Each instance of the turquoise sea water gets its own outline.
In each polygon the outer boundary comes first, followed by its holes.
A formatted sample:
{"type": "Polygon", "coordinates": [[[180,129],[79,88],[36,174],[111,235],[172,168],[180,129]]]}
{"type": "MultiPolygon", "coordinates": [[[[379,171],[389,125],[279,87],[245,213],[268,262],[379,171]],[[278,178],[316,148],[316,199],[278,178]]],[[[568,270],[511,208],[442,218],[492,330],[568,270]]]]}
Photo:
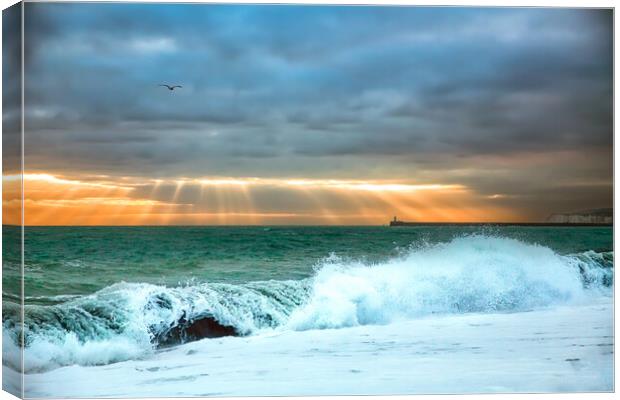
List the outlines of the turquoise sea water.
{"type": "MultiPolygon", "coordinates": [[[[25,232],[25,293],[32,303],[48,303],[53,296],[89,294],[117,282],[143,282],[166,285],[180,285],[190,281],[243,283],[250,281],[300,279],[311,276],[315,267],[332,255],[371,264],[380,262],[403,253],[411,247],[449,241],[455,237],[477,233],[513,238],[529,243],[546,246],[561,254],[579,253],[589,250],[600,252],[613,251],[612,229],[607,227],[459,227],[450,226],[430,227],[387,227],[26,227],[25,232]]],[[[19,293],[19,248],[12,247],[19,235],[19,228],[4,226],[3,231],[5,243],[4,283],[10,293],[19,293]]]]}
{"type": "MultiPolygon", "coordinates": [[[[468,227],[462,226],[398,227],[273,227],[25,227],[24,267],[26,371],[35,372],[73,364],[90,365],[110,363],[140,357],[153,349],[208,337],[227,335],[250,335],[266,329],[324,329],[369,324],[386,324],[393,320],[416,318],[431,314],[516,312],[557,305],[569,305],[595,296],[611,296],[613,280],[613,246],[612,227],[468,227]]],[[[19,327],[20,257],[20,228],[3,226],[3,335],[5,342],[17,344],[21,336],[19,327]]],[[[5,351],[3,361],[7,366],[17,368],[20,362],[5,351]]]]}

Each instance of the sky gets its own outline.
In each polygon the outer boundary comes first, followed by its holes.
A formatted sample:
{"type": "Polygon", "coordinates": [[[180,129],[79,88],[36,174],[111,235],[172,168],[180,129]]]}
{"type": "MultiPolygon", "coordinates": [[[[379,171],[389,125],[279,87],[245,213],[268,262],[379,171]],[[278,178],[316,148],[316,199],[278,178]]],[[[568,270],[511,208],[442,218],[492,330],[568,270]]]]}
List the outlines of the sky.
{"type": "MultiPolygon", "coordinates": [[[[612,10],[529,8],[469,8],[141,4],[26,3],[25,18],[25,219],[31,225],[231,224],[385,224],[394,217],[414,221],[542,221],[551,213],[612,206],[613,185],[612,80],[612,10]],[[172,93],[159,83],[183,85],[172,93]]],[[[5,150],[5,186],[17,185],[16,159],[5,150]]],[[[3,125],[16,128],[17,110],[5,106],[3,125]]],[[[4,192],[4,209],[17,208],[16,188],[4,192]]],[[[3,46],[5,69],[18,70],[10,62],[15,46],[3,46]]],[[[2,82],[9,94],[20,88],[7,73],[2,82]]],[[[5,130],[5,149],[12,135],[5,130]]]]}

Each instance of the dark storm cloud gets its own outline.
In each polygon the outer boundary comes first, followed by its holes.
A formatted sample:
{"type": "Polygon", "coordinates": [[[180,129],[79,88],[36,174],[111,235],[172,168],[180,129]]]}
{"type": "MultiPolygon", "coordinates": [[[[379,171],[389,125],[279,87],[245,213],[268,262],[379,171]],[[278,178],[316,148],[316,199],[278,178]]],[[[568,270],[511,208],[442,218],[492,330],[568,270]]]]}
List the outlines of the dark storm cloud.
{"type": "MultiPolygon", "coordinates": [[[[89,172],[131,175],[327,176],[364,178],[368,176],[452,181],[451,171],[469,168],[481,157],[575,152],[610,161],[612,137],[612,14],[611,10],[457,8],[246,6],[123,4],[27,4],[26,38],[27,160],[31,168],[66,172],[80,168],[89,172]],[[155,85],[162,82],[179,83],[185,87],[172,93],[155,85]]],[[[488,180],[472,178],[467,183],[485,193],[488,180]]],[[[609,178],[612,162],[594,167],[597,174],[609,178]]],[[[571,178],[566,171],[555,169],[552,179],[571,178]]],[[[517,160],[512,175],[519,176],[517,160]]],[[[506,189],[498,182],[495,192],[506,189]]],[[[569,172],[579,176],[579,167],[569,172]]],[[[596,197],[610,202],[611,196],[596,197]]]]}
{"type": "Polygon", "coordinates": [[[3,39],[2,47],[3,55],[2,60],[3,113],[2,118],[3,170],[9,173],[15,173],[21,169],[20,159],[21,155],[21,69],[22,48],[21,31],[22,24],[21,3],[3,10],[2,16],[3,20],[3,39]]]}

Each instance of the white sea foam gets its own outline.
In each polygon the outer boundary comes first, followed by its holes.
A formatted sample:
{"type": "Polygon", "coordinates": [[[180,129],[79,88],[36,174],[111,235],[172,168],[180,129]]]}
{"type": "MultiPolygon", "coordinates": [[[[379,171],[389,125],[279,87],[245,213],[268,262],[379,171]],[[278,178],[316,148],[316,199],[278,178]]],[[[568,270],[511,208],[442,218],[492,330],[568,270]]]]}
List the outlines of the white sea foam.
{"type": "MultiPolygon", "coordinates": [[[[396,322],[386,325],[368,325],[334,330],[283,331],[276,334],[262,334],[241,338],[206,339],[157,352],[148,358],[103,366],[87,367],[75,365],[38,374],[25,374],[25,395],[30,398],[111,397],[268,396],[404,394],[439,393],[471,393],[613,391],[613,314],[611,298],[600,298],[590,305],[561,306],[529,312],[486,314],[431,315],[420,319],[396,322]]],[[[5,377],[19,379],[16,373],[4,367],[5,377]]]]}
{"type": "Polygon", "coordinates": [[[518,311],[558,304],[583,301],[587,294],[579,267],[584,266],[592,282],[600,282],[606,272],[591,254],[589,259],[561,256],[546,247],[528,244],[512,239],[474,235],[455,239],[451,242],[413,250],[401,258],[393,259],[385,263],[372,266],[355,263],[340,263],[333,259],[322,267],[313,279],[313,293],[305,306],[298,309],[291,316],[288,326],[297,329],[334,328],[370,324],[380,324],[432,314],[479,312],[518,311]]]}

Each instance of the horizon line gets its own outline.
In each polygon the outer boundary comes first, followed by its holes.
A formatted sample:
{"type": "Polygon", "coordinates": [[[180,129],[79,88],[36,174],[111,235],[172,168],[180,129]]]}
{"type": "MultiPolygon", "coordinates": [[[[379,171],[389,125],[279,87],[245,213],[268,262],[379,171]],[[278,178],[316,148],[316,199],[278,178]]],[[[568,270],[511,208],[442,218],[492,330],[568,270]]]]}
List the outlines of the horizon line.
{"type": "Polygon", "coordinates": [[[613,227],[615,223],[572,223],[550,222],[538,221],[540,222],[486,222],[474,221],[464,222],[415,222],[397,221],[400,223],[392,226],[389,222],[385,224],[279,224],[129,224],[107,225],[90,225],[86,224],[66,225],[28,225],[2,224],[3,227],[103,227],[393,227],[438,226],[499,226],[564,227],[613,227]]]}

